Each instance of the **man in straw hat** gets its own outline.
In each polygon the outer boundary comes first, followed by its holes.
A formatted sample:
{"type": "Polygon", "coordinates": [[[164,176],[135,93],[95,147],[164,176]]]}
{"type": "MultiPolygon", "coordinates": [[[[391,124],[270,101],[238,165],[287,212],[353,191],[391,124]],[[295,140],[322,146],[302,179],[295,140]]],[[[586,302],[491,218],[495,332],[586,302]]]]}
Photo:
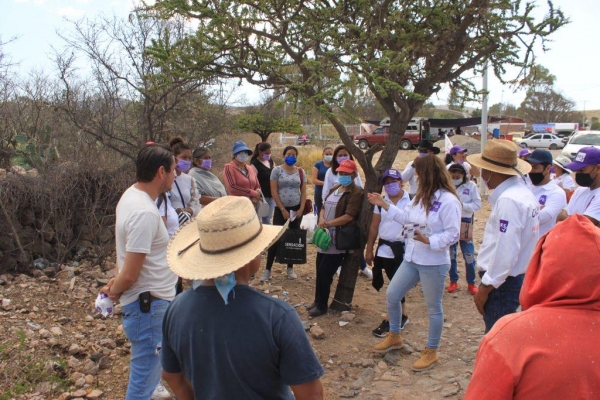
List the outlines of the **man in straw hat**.
{"type": "Polygon", "coordinates": [[[467,161],[481,169],[481,178],[493,192],[488,197],[492,210],[485,228],[483,241],[478,254],[477,266],[482,282],[474,299],[477,309],[483,316],[487,333],[495,323],[502,316],[515,312],[519,306],[519,295],[525,272],[539,236],[539,204],[525,183],[523,176],[531,170],[531,165],[517,157],[518,147],[512,142],[504,140],[493,140],[486,143],[483,153],[468,156],[467,161]]]}
{"type": "Polygon", "coordinates": [[[206,206],[198,216],[196,221],[181,228],[171,241],[167,253],[169,267],[180,277],[193,280],[193,289],[184,292],[173,301],[164,318],[162,352],[163,377],[179,399],[293,399],[323,399],[323,391],[320,379],[324,372],[309,342],[296,311],[284,301],[267,296],[248,286],[250,277],[260,268],[260,254],[276,242],[288,226],[262,225],[250,200],[244,197],[227,196],[218,199],[206,206]]]}
{"type": "Polygon", "coordinates": [[[582,215],[576,215],[563,222],[559,223],[551,232],[540,239],[528,268],[520,299],[523,312],[502,318],[482,340],[477,355],[474,372],[465,396],[466,400],[495,399],[600,399],[600,346],[596,346],[600,331],[600,269],[595,267],[600,256],[600,230],[582,215]],[[564,249],[582,249],[575,253],[564,249]]]}
{"type": "MultiPolygon", "coordinates": [[[[117,255],[117,274],[101,291],[107,294],[114,302],[120,298],[123,314],[123,329],[131,344],[130,371],[126,399],[149,399],[160,381],[160,368],[159,351],[162,333],[162,320],[169,302],[174,298],[177,278],[167,267],[166,253],[169,237],[167,230],[155,202],[159,194],[170,190],[175,177],[175,161],[170,148],[164,145],[151,143],[145,146],[138,154],[136,162],[136,183],[124,192],[116,208],[116,219],[115,236],[117,255]]],[[[164,388],[159,385],[156,395],[164,393],[164,388]]]]}

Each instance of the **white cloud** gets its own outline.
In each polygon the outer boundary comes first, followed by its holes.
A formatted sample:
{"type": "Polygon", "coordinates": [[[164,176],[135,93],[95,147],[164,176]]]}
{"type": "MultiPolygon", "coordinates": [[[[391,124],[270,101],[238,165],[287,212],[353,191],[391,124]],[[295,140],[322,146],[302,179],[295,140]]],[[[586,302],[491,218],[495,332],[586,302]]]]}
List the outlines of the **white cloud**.
{"type": "Polygon", "coordinates": [[[34,4],[38,5],[42,5],[45,4],[46,0],[34,0],[34,4]]]}
{"type": "Polygon", "coordinates": [[[75,3],[83,4],[87,4],[91,2],[91,0],[74,0],[77,2],[75,3]]]}
{"type": "Polygon", "coordinates": [[[14,0],[15,3],[26,3],[29,1],[27,0],[14,0]]]}
{"type": "Polygon", "coordinates": [[[73,7],[67,6],[69,7],[63,7],[57,10],[57,14],[64,17],[71,18],[78,18],[82,17],[85,13],[85,11],[84,10],[73,7]]]}

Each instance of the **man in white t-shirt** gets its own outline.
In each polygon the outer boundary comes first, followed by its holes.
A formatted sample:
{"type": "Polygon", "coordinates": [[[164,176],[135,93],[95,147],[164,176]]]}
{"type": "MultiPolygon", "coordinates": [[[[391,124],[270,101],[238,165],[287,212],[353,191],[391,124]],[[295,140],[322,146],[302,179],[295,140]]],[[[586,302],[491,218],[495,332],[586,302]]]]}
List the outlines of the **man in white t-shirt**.
{"type": "Polygon", "coordinates": [[[168,267],[166,257],[169,235],[160,215],[155,202],[158,195],[170,190],[175,176],[175,160],[168,146],[150,144],[142,149],[138,154],[136,162],[136,183],[125,191],[116,207],[116,226],[117,274],[101,291],[108,294],[113,301],[120,299],[123,312],[123,329],[131,344],[130,374],[126,400],[149,400],[159,382],[161,373],[159,352],[162,338],[162,319],[170,302],[174,297],[177,278],[168,267]]]}
{"type": "Polygon", "coordinates": [[[535,149],[527,160],[527,162],[532,165],[532,170],[528,175],[532,184],[529,188],[538,201],[540,206],[539,221],[540,226],[539,231],[539,236],[541,237],[555,226],[557,217],[567,204],[566,199],[566,193],[551,179],[552,155],[548,150],[540,149],[535,149]]]}
{"type": "Polygon", "coordinates": [[[565,210],[559,215],[558,220],[560,221],[564,219],[569,215],[580,214],[593,218],[600,221],[600,149],[593,147],[586,147],[579,150],[573,162],[565,165],[565,168],[575,172],[575,181],[580,187],[576,189],[565,210]]]}

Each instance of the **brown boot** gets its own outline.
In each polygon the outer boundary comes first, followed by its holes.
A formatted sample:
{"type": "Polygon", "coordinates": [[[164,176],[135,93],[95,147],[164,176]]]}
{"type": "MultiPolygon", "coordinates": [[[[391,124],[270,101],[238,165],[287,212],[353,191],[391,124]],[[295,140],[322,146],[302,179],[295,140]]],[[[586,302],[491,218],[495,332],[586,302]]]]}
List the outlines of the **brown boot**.
{"type": "Polygon", "coordinates": [[[426,348],[421,354],[421,358],[414,363],[412,367],[412,371],[422,371],[427,370],[433,367],[433,365],[439,361],[437,354],[436,349],[430,349],[426,348]]]}
{"type": "Polygon", "coordinates": [[[374,347],[374,351],[380,353],[385,353],[389,351],[394,349],[398,349],[402,348],[403,344],[403,340],[401,334],[397,333],[389,332],[384,339],[384,340],[379,343],[374,347]]]}

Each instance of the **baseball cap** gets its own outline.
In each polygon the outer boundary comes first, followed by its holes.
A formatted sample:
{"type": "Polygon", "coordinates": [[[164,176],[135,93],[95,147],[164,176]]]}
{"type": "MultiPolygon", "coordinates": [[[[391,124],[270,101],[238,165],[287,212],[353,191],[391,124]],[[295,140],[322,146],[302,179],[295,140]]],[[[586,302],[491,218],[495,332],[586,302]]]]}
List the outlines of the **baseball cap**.
{"type": "Polygon", "coordinates": [[[356,165],[354,161],[352,160],[345,160],[343,161],[342,161],[337,169],[337,172],[353,173],[357,171],[356,165]]]}
{"type": "Polygon", "coordinates": [[[552,164],[553,162],[552,154],[549,151],[541,149],[537,149],[532,152],[530,156],[527,160],[530,164],[541,164],[543,163],[552,164]]]}
{"type": "Polygon", "coordinates": [[[398,180],[402,180],[402,176],[400,172],[398,170],[394,169],[388,169],[382,174],[381,179],[382,183],[387,177],[391,177],[398,180]]]}
{"type": "Polygon", "coordinates": [[[520,150],[518,156],[519,157],[521,157],[526,156],[531,154],[531,151],[529,149],[525,148],[525,149],[520,150]]]}
{"type": "Polygon", "coordinates": [[[568,164],[563,167],[572,171],[577,171],[589,165],[596,165],[600,164],[600,149],[593,147],[584,147],[579,150],[576,156],[574,161],[568,164]]]}
{"type": "Polygon", "coordinates": [[[469,150],[462,147],[458,145],[454,145],[449,151],[450,156],[451,155],[454,155],[458,153],[466,152],[469,150]]]}

